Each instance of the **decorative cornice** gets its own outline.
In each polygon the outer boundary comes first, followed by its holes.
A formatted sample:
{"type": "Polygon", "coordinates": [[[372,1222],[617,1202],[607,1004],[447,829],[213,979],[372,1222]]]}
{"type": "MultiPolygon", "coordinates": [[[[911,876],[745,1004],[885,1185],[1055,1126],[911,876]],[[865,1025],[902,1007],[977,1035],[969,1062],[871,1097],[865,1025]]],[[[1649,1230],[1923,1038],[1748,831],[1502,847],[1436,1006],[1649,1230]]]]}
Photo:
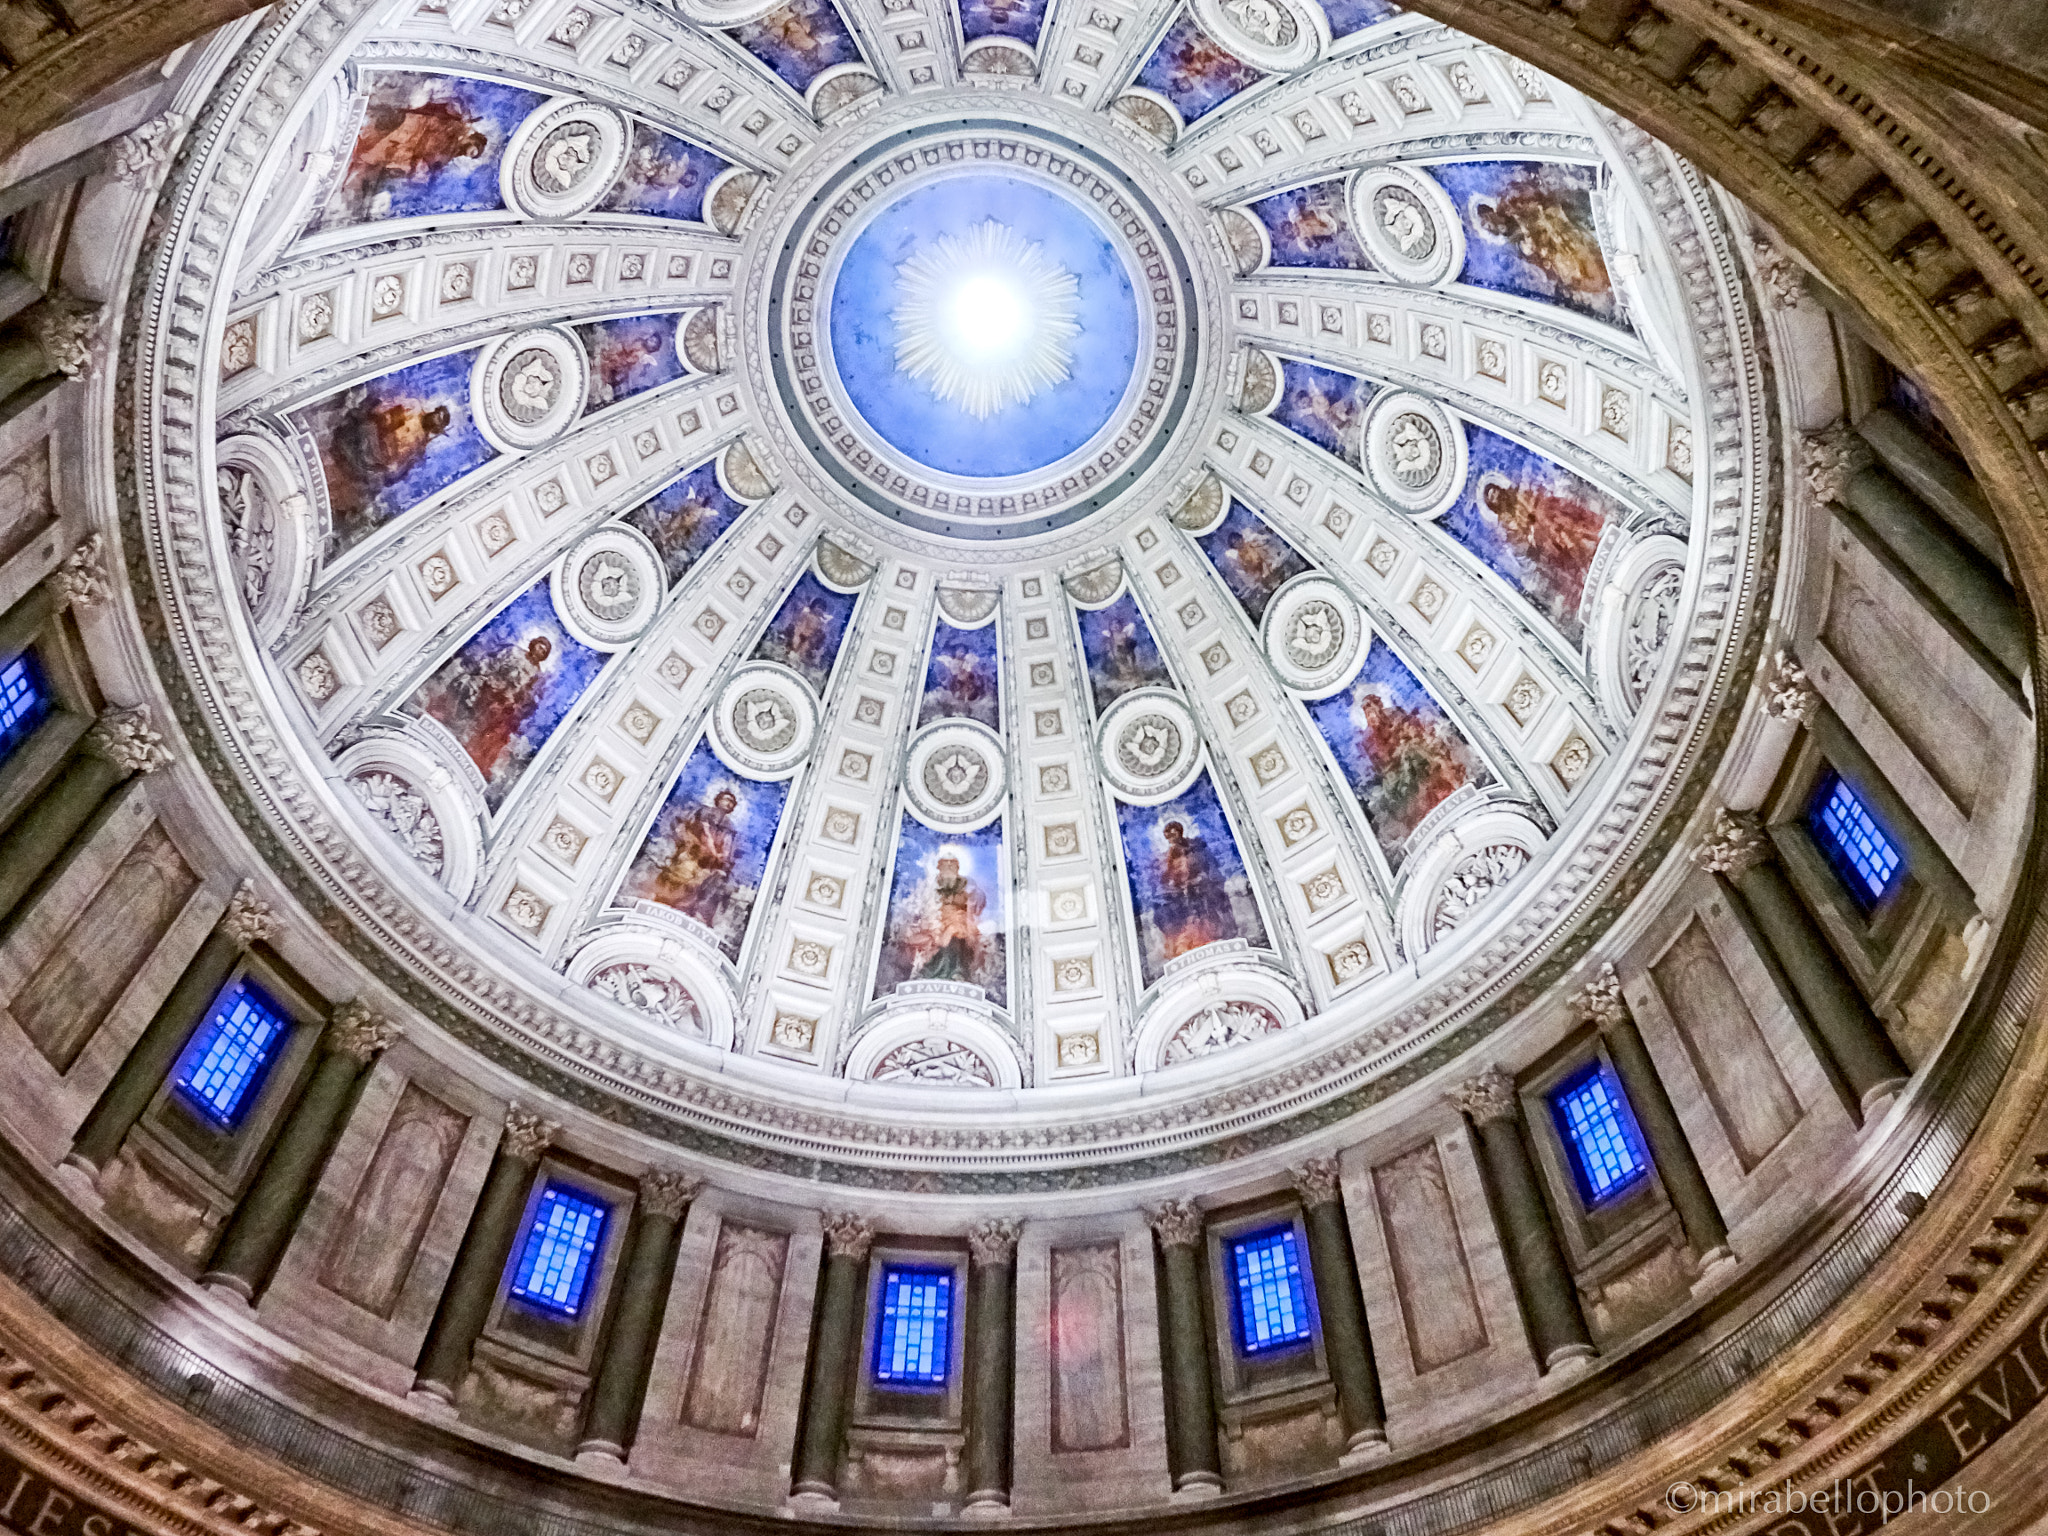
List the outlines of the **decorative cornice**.
{"type": "Polygon", "coordinates": [[[84,750],[116,767],[125,774],[145,775],[159,770],[172,761],[172,755],[163,738],[154,728],[153,718],[147,707],[109,708],[103,711],[83,739],[84,750]]]}
{"type": "Polygon", "coordinates": [[[970,1225],[966,1235],[973,1264],[978,1267],[1012,1265],[1023,1224],[1014,1218],[990,1217],[970,1225]]]}
{"type": "Polygon", "coordinates": [[[1694,862],[1704,871],[1736,878],[1773,857],[1773,848],[1760,822],[1753,814],[1734,812],[1723,806],[1717,810],[1712,835],[1695,849],[1692,855],[1694,862]]]}
{"type": "Polygon", "coordinates": [[[327,1030],[327,1040],[332,1051],[352,1057],[359,1065],[365,1065],[394,1042],[400,1034],[399,1026],[391,1020],[373,1011],[361,999],[344,1002],[336,1008],[330,1018],[327,1030]]]}
{"type": "Polygon", "coordinates": [[[1191,1200],[1179,1199],[1166,1201],[1144,1210],[1143,1215],[1163,1247],[1194,1247],[1200,1243],[1204,1227],[1203,1211],[1191,1200]]]}
{"type": "Polygon", "coordinates": [[[245,950],[266,941],[273,935],[276,926],[271,907],[256,897],[253,880],[245,879],[237,885],[215,927],[232,940],[238,949],[245,950]]]}
{"type": "Polygon", "coordinates": [[[650,1215],[676,1221],[704,1187],[704,1180],[673,1169],[657,1168],[645,1172],[639,1181],[641,1207],[650,1215]]]}
{"type": "Polygon", "coordinates": [[[869,1219],[856,1213],[839,1212],[825,1214],[820,1221],[828,1256],[836,1258],[847,1258],[859,1263],[867,1258],[874,1238],[873,1224],[869,1219]]]}
{"type": "Polygon", "coordinates": [[[500,1148],[502,1153],[521,1163],[535,1164],[553,1144],[561,1126],[516,1104],[509,1107],[506,1113],[500,1148]]]}
{"type": "Polygon", "coordinates": [[[1289,1176],[1305,1207],[1311,1208],[1340,1201],[1342,1197],[1341,1174],[1338,1159],[1333,1154],[1309,1159],[1289,1170],[1289,1176]]]}
{"type": "Polygon", "coordinates": [[[1483,1125],[1514,1119],[1519,1114],[1519,1102],[1513,1077],[1502,1068],[1494,1066],[1477,1076],[1458,1084],[1448,1095],[1451,1104],[1478,1124],[1483,1125]]]}

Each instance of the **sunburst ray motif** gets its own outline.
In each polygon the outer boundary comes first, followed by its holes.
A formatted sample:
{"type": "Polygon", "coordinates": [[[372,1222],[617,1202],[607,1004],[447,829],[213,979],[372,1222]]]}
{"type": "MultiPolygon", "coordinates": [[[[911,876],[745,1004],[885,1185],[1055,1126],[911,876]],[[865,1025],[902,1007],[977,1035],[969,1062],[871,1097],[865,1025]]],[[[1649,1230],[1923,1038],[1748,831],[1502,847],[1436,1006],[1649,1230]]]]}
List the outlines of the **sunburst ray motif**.
{"type": "Polygon", "coordinates": [[[925,384],[936,396],[982,421],[1069,378],[1074,339],[1080,335],[1078,279],[1008,226],[990,219],[959,236],[941,235],[897,268],[897,370],[925,384]]]}

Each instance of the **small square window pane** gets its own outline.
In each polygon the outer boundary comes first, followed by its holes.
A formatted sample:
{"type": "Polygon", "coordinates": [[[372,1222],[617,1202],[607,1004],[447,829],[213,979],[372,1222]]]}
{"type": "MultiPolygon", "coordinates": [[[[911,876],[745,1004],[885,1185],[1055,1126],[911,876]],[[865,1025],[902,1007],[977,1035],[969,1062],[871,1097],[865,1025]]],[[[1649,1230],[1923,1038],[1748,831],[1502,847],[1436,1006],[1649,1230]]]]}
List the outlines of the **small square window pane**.
{"type": "Polygon", "coordinates": [[[873,1375],[876,1383],[896,1387],[930,1388],[944,1385],[948,1375],[953,1270],[890,1265],[885,1268],[882,1283],[873,1375]]]}
{"type": "Polygon", "coordinates": [[[608,1217],[608,1207],[590,1197],[560,1185],[551,1184],[543,1191],[519,1257],[511,1293],[521,1299],[569,1318],[577,1316],[583,1304],[590,1272],[608,1217]]]}
{"type": "Polygon", "coordinates": [[[1573,1155],[1582,1195],[1594,1205],[1624,1190],[1649,1171],[1649,1162],[1619,1086],[1603,1064],[1597,1063],[1575,1077],[1552,1096],[1553,1111],[1573,1155]]]}
{"type": "Polygon", "coordinates": [[[1829,771],[1818,784],[1807,817],[1808,830],[1860,908],[1868,913],[1894,889],[1905,864],[1902,853],[1895,841],[1882,829],[1863,801],[1838,774],[1829,771]]]}
{"type": "Polygon", "coordinates": [[[1312,1337],[1295,1231],[1290,1225],[1232,1241],[1230,1248],[1237,1301],[1238,1337],[1241,1349],[1248,1356],[1300,1343],[1312,1337]]]}
{"type": "Polygon", "coordinates": [[[184,1102],[221,1128],[236,1129],[260,1087],[290,1026],[279,1008],[245,978],[224,989],[204,1023],[182,1053],[172,1075],[173,1089],[184,1102]]]}
{"type": "Polygon", "coordinates": [[[32,655],[25,652],[0,668],[0,761],[30,736],[50,713],[54,702],[50,691],[32,655]]]}

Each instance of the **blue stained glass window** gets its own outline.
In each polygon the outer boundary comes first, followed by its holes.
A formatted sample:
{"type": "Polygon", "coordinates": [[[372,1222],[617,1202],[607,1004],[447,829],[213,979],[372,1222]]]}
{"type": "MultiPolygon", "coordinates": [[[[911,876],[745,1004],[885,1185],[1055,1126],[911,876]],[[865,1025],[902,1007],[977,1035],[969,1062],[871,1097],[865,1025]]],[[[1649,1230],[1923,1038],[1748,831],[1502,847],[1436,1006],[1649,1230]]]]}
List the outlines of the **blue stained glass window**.
{"type": "Polygon", "coordinates": [[[1829,771],[1818,784],[1806,819],[1809,831],[1861,909],[1868,913],[1892,890],[1905,864],[1899,847],[1870,814],[1862,800],[1837,773],[1829,771]]]}
{"type": "Polygon", "coordinates": [[[1604,1063],[1596,1061],[1575,1075],[1551,1095],[1551,1104],[1560,1130],[1571,1150],[1581,1194],[1591,1204],[1597,1204],[1626,1190],[1649,1171],[1650,1164],[1621,1088],[1604,1063]]]}
{"type": "Polygon", "coordinates": [[[172,1073],[173,1089],[186,1104],[221,1128],[234,1130],[264,1080],[291,1025],[283,1012],[245,977],[225,989],[216,1000],[214,1008],[185,1049],[172,1073]]]}
{"type": "Polygon", "coordinates": [[[25,652],[0,668],[0,760],[4,758],[33,733],[51,711],[53,702],[50,692],[31,654],[25,652]]]}
{"type": "Polygon", "coordinates": [[[1236,1292],[1239,1346],[1246,1355],[1254,1355],[1306,1341],[1312,1336],[1295,1230],[1291,1224],[1234,1240],[1230,1245],[1236,1292]]]}
{"type": "Polygon", "coordinates": [[[609,1213],[607,1205],[569,1188],[550,1182],[541,1195],[517,1263],[511,1295],[568,1318],[578,1316],[609,1213]]]}
{"type": "Polygon", "coordinates": [[[924,1388],[943,1386],[948,1376],[953,1270],[889,1265],[884,1270],[874,1363],[874,1381],[893,1387],[924,1388]]]}

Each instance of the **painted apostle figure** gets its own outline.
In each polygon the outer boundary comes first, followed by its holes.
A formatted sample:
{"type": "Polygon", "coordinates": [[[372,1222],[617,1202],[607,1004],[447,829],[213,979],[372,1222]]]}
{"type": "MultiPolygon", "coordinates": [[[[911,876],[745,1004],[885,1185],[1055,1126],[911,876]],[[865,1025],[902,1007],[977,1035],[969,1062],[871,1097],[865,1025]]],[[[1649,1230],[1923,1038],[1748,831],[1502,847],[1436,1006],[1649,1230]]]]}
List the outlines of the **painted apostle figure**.
{"type": "Polygon", "coordinates": [[[1228,890],[1199,830],[1191,833],[1181,820],[1172,820],[1162,830],[1167,845],[1160,864],[1160,902],[1154,917],[1160,930],[1165,957],[1171,959],[1232,935],[1235,928],[1228,890]]]}
{"type": "Polygon", "coordinates": [[[714,929],[730,890],[738,853],[738,831],[732,819],[739,803],[731,788],[719,788],[709,805],[694,803],[677,819],[671,834],[673,850],[656,873],[653,898],[714,929]]]}
{"type": "Polygon", "coordinates": [[[920,979],[949,980],[976,983],[985,959],[985,944],[980,925],[987,898],[972,880],[963,874],[958,856],[943,853],[936,862],[934,875],[920,894],[920,912],[905,935],[912,975],[920,979]]]}

